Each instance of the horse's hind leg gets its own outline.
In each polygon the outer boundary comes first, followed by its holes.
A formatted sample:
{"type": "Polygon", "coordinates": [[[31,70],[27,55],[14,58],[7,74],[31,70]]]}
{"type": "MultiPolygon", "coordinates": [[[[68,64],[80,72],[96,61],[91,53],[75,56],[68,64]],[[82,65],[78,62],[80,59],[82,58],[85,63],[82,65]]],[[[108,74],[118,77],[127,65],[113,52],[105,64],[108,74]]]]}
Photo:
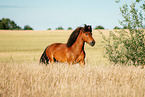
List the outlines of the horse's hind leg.
{"type": "Polygon", "coordinates": [[[49,64],[49,60],[47,56],[45,50],[40,59],[40,63],[48,65],[46,64],[49,64]]]}
{"type": "Polygon", "coordinates": [[[47,66],[48,63],[49,65],[49,59],[47,55],[46,50],[47,50],[49,46],[47,46],[42,55],[40,59],[40,63],[45,64],[47,66]]]}
{"type": "Polygon", "coordinates": [[[54,61],[53,55],[49,55],[48,59],[49,57],[49,63],[53,65],[54,61]]]}

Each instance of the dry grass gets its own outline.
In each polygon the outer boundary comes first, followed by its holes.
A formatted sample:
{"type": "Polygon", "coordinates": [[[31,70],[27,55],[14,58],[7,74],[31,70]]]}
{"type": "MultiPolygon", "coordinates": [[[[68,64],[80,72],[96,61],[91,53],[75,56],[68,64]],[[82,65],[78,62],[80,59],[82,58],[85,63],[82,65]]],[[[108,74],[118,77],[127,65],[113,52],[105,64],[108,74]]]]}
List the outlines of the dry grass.
{"type": "MultiPolygon", "coordinates": [[[[0,31],[0,97],[145,97],[145,70],[137,67],[129,66],[115,66],[110,64],[107,59],[103,58],[103,45],[101,42],[102,38],[98,31],[94,31],[94,37],[96,41],[95,48],[88,45],[85,46],[86,54],[87,54],[86,61],[87,65],[83,68],[78,65],[78,64],[70,66],[66,64],[57,63],[46,67],[38,63],[40,57],[45,47],[51,43],[56,42],[61,42],[65,43],[69,36],[72,31],[0,31]]],[[[103,29],[103,33],[107,35],[109,31],[103,29]]]]}
{"type": "Polygon", "coordinates": [[[69,66],[66,64],[58,64],[50,65],[46,67],[40,64],[40,65],[36,63],[22,64],[8,64],[2,63],[0,66],[0,93],[2,97],[144,97],[145,95],[145,70],[134,67],[128,66],[92,66],[88,65],[83,68],[78,65],[69,66]]]}

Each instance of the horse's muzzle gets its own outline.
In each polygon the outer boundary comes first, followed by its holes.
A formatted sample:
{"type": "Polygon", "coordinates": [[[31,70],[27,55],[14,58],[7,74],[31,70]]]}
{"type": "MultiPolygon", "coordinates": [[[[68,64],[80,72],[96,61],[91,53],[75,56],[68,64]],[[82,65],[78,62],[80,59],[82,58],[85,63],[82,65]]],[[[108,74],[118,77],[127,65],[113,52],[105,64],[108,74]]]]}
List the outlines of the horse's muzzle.
{"type": "Polygon", "coordinates": [[[95,45],[95,41],[93,41],[89,43],[91,44],[89,45],[94,46],[95,45]]]}

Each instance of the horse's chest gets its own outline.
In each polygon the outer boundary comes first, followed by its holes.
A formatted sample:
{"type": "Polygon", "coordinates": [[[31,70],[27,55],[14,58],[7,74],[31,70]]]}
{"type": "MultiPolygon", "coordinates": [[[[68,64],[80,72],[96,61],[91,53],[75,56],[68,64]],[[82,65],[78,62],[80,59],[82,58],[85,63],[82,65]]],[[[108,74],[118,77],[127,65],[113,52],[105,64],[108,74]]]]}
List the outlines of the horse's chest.
{"type": "Polygon", "coordinates": [[[77,59],[80,54],[81,53],[72,52],[67,54],[66,53],[66,57],[71,60],[73,61],[77,59]]]}

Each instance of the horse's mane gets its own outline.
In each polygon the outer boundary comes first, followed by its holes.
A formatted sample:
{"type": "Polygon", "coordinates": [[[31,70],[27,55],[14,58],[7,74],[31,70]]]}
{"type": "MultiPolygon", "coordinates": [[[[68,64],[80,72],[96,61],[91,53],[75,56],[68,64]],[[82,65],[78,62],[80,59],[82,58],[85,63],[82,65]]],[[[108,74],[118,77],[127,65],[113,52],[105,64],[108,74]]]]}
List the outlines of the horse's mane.
{"type": "Polygon", "coordinates": [[[66,47],[71,47],[73,45],[77,38],[79,34],[81,29],[83,30],[83,32],[89,31],[91,34],[92,30],[92,27],[90,25],[86,25],[86,23],[84,27],[79,27],[74,30],[70,36],[66,45],[68,46],[66,47]]]}
{"type": "Polygon", "coordinates": [[[81,27],[79,27],[75,29],[70,36],[66,45],[68,46],[66,47],[69,47],[73,45],[73,44],[76,40],[79,34],[81,29],[83,28],[81,27]]]}

